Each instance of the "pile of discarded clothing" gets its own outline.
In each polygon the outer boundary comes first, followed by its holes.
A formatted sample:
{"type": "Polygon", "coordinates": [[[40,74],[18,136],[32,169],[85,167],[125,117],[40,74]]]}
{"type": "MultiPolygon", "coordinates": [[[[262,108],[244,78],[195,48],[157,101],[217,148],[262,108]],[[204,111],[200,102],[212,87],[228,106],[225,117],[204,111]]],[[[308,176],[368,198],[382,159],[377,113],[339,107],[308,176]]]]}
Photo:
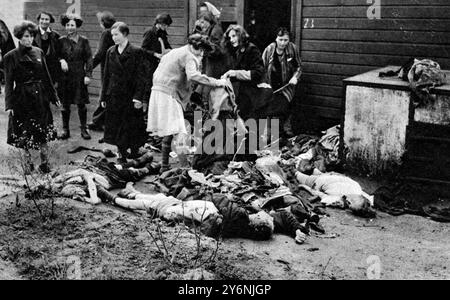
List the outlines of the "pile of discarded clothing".
{"type": "MultiPolygon", "coordinates": [[[[149,183],[153,192],[171,196],[185,202],[200,200],[213,201],[219,208],[222,201],[230,202],[237,209],[245,210],[250,215],[256,214],[263,211],[271,215],[274,219],[276,232],[286,233],[295,237],[297,230],[301,230],[304,234],[309,234],[311,229],[321,233],[325,232],[319,223],[321,218],[317,214],[324,214],[323,204],[314,205],[309,201],[317,198],[306,191],[302,193],[293,193],[287,185],[283,172],[278,164],[279,159],[274,157],[264,157],[259,159],[255,163],[249,162],[231,162],[225,172],[221,175],[206,175],[191,169],[174,169],[156,177],[154,181],[149,183]]],[[[231,222],[227,227],[226,232],[230,230],[231,222]]]]}
{"type": "Polygon", "coordinates": [[[311,175],[316,168],[321,172],[325,173],[333,171],[340,171],[341,167],[341,161],[339,156],[340,142],[340,126],[336,126],[327,130],[321,138],[319,137],[307,135],[300,135],[290,140],[287,146],[282,149],[282,156],[284,160],[294,159],[299,170],[304,174],[311,175]]]}
{"type": "Polygon", "coordinates": [[[411,59],[397,71],[393,71],[383,72],[378,75],[381,77],[392,77],[397,76],[403,80],[409,82],[409,85],[412,92],[412,99],[415,107],[425,107],[436,100],[435,95],[431,95],[431,89],[447,84],[447,79],[446,75],[439,64],[433,60],[427,59],[411,59]]]}
{"type": "Polygon", "coordinates": [[[406,183],[400,183],[389,187],[381,187],[375,192],[374,199],[374,205],[376,209],[394,216],[399,216],[407,214],[428,217],[437,222],[450,222],[450,202],[447,200],[441,199],[432,193],[429,188],[425,188],[417,184],[413,185],[406,183]]]}

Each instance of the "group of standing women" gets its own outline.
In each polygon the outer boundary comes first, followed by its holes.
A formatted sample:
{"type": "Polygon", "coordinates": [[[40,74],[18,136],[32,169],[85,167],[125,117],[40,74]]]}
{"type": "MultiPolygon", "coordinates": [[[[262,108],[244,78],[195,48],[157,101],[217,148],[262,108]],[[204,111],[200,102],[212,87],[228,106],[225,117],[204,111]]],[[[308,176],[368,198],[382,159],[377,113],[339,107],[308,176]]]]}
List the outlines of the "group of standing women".
{"type": "Polygon", "coordinates": [[[77,105],[81,128],[81,137],[88,141],[91,137],[87,129],[87,110],[86,106],[89,102],[88,86],[92,77],[93,66],[98,55],[93,58],[88,39],[78,34],[79,29],[83,23],[82,19],[75,15],[65,15],[61,17],[61,22],[68,34],[61,36],[49,26],[56,21],[50,12],[42,12],[37,16],[38,26],[27,20],[14,28],[14,35],[19,41],[19,46],[5,55],[3,60],[5,75],[6,109],[9,115],[8,138],[7,142],[11,145],[25,150],[26,155],[25,164],[27,174],[35,169],[31,161],[30,150],[36,149],[41,151],[41,164],[38,169],[43,172],[50,172],[50,167],[48,161],[48,142],[58,138],[53,123],[53,118],[50,106],[50,102],[62,107],[63,130],[59,138],[63,140],[70,138],[70,117],[72,105],[77,105]]]}
{"type": "Polygon", "coordinates": [[[279,118],[284,123],[289,115],[296,87],[301,75],[301,64],[300,57],[295,45],[290,42],[290,34],[285,28],[278,29],[275,42],[267,47],[263,55],[255,45],[249,42],[249,35],[241,25],[231,25],[223,35],[220,26],[220,12],[208,2],[196,23],[195,34],[189,38],[189,45],[171,52],[163,57],[153,78],[153,86],[150,101],[148,131],[163,137],[163,171],[169,167],[168,163],[171,143],[174,135],[186,133],[183,112],[184,104],[192,98],[192,83],[200,85],[201,97],[206,97],[211,87],[225,86],[229,79],[233,85],[240,116],[244,119],[279,118]],[[271,85],[272,89],[260,89],[262,82],[271,85]]]}
{"type": "Polygon", "coordinates": [[[220,11],[204,4],[205,8],[196,24],[196,31],[189,37],[187,46],[172,50],[167,37],[167,29],[173,21],[168,14],[161,14],[156,19],[154,27],[145,33],[142,47],[133,46],[128,39],[130,29],[124,22],[116,22],[110,12],[98,16],[104,30],[96,56],[92,56],[89,40],[77,33],[83,22],[80,17],[73,15],[62,16],[61,21],[68,34],[61,37],[48,26],[54,21],[52,14],[44,12],[38,16],[39,28],[29,21],[15,27],[14,34],[19,40],[19,47],[5,56],[6,83],[6,101],[10,119],[8,143],[26,150],[41,148],[42,164],[40,168],[43,172],[50,170],[45,150],[48,142],[55,138],[50,103],[62,106],[63,132],[60,139],[70,139],[70,122],[71,105],[77,105],[83,139],[91,139],[88,131],[86,106],[89,102],[87,87],[91,81],[93,68],[100,64],[102,68],[102,88],[99,107],[95,113],[91,129],[104,129],[104,142],[117,146],[122,160],[138,156],[140,147],[145,144],[149,133],[163,138],[162,155],[162,172],[169,170],[169,156],[173,137],[187,132],[183,110],[192,97],[194,84],[196,88],[207,87],[200,93],[205,97],[209,88],[224,87],[231,81],[234,87],[240,115],[245,119],[266,117],[262,111],[282,108],[279,115],[287,115],[301,71],[299,55],[294,45],[289,42],[289,33],[283,29],[279,31],[276,42],[268,47],[263,56],[256,46],[249,42],[249,36],[241,25],[231,25],[224,35],[220,25],[220,11]],[[277,91],[269,101],[258,99],[258,85],[264,82],[271,84],[277,91]],[[33,140],[34,147],[18,142],[24,138],[33,140]],[[147,112],[147,125],[144,119],[147,112]]]}

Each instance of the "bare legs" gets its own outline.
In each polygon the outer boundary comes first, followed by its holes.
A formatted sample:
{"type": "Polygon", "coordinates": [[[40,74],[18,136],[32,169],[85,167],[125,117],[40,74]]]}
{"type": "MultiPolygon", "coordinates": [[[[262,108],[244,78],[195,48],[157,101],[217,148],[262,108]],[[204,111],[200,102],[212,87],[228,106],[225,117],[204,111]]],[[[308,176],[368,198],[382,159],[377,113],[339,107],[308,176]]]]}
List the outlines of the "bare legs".
{"type": "Polygon", "coordinates": [[[170,154],[172,146],[172,142],[174,137],[172,134],[171,136],[167,136],[163,138],[162,147],[162,164],[161,173],[163,173],[169,170],[170,168],[169,162],[170,154]]]}
{"type": "MultiPolygon", "coordinates": [[[[39,166],[39,170],[43,173],[50,173],[50,168],[48,159],[49,155],[49,149],[48,144],[45,143],[40,145],[40,153],[41,165],[39,166]]],[[[24,159],[24,170],[26,175],[28,175],[35,170],[35,167],[32,160],[32,156],[31,153],[29,149],[25,149],[24,152],[25,152],[24,159]]]]}

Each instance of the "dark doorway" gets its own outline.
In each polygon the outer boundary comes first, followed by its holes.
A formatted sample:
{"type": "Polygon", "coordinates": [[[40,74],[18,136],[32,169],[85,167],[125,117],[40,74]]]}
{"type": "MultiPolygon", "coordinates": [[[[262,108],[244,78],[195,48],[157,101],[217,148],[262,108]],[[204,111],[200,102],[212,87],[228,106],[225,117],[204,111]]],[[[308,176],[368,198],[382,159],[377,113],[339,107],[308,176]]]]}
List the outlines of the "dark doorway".
{"type": "Polygon", "coordinates": [[[262,52],[270,43],[272,43],[275,39],[275,32],[280,27],[285,27],[291,30],[291,0],[245,0],[245,15],[244,24],[251,37],[251,41],[259,47],[262,52]]]}

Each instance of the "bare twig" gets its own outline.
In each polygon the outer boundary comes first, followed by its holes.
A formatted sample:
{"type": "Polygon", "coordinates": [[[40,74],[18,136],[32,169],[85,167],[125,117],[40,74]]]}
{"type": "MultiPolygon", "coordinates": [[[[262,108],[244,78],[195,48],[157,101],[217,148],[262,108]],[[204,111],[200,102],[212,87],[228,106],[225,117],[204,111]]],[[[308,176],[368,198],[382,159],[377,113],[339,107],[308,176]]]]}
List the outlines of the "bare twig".
{"type": "Polygon", "coordinates": [[[321,277],[324,277],[325,275],[326,270],[330,264],[333,258],[334,257],[330,257],[327,263],[320,274],[321,277]]]}
{"type": "Polygon", "coordinates": [[[164,253],[158,244],[157,241],[156,237],[149,231],[151,230],[146,229],[146,230],[150,236],[151,236],[152,240],[157,248],[159,252],[159,253],[163,255],[164,260],[168,261],[170,263],[167,258],[165,254],[164,256],[164,253]]]}
{"type": "Polygon", "coordinates": [[[165,253],[167,257],[169,256],[169,252],[166,246],[165,240],[162,232],[160,223],[158,221],[157,226],[157,230],[159,237],[160,240],[164,249],[165,253]]]}

